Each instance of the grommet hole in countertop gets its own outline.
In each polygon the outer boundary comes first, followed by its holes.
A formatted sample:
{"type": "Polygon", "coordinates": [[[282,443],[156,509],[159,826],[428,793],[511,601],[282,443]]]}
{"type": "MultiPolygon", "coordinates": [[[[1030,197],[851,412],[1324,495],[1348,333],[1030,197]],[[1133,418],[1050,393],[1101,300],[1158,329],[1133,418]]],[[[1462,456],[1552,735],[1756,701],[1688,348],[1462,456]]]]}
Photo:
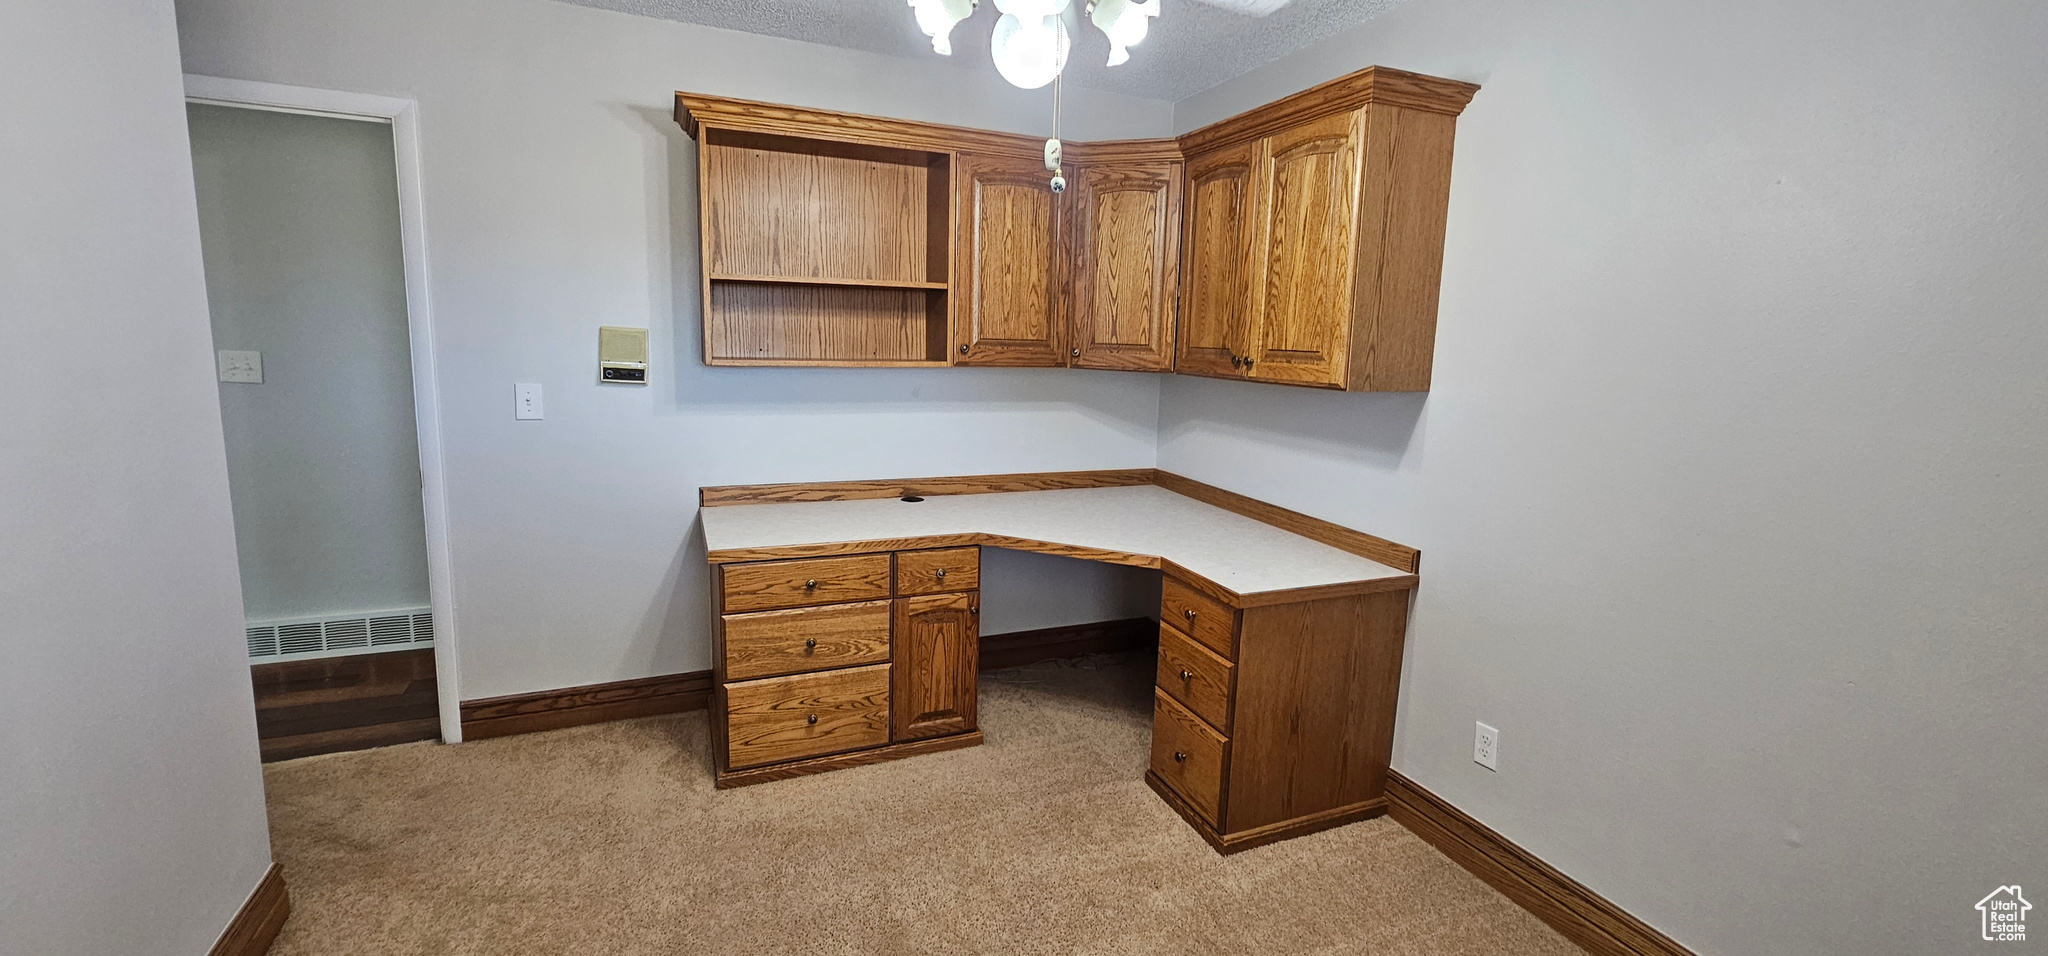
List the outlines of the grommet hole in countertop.
{"type": "Polygon", "coordinates": [[[923,497],[914,495],[908,495],[900,498],[900,501],[912,503],[921,502],[925,500],[923,497]]]}

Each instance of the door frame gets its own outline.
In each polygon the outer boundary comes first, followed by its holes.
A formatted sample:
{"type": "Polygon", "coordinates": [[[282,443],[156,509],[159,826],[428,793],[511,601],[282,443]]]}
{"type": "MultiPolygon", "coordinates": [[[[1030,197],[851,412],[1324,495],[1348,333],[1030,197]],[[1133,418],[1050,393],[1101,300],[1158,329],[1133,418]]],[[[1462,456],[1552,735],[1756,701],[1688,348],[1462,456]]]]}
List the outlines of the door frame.
{"type": "Polygon", "coordinates": [[[416,101],[409,99],[190,74],[183,76],[187,102],[384,123],[392,128],[411,364],[434,645],[438,711],[442,741],[454,743],[462,741],[458,660],[458,630],[452,593],[452,562],[433,328],[429,290],[416,101]]]}

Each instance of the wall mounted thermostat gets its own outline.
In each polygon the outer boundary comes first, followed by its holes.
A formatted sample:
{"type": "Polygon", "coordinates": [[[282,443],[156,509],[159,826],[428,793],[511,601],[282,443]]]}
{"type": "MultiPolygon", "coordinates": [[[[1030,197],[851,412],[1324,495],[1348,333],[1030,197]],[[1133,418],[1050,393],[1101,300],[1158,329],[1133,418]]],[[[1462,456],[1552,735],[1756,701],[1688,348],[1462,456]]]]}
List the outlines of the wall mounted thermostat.
{"type": "Polygon", "coordinates": [[[633,384],[646,384],[648,349],[648,329],[604,326],[600,328],[600,383],[633,384]]]}

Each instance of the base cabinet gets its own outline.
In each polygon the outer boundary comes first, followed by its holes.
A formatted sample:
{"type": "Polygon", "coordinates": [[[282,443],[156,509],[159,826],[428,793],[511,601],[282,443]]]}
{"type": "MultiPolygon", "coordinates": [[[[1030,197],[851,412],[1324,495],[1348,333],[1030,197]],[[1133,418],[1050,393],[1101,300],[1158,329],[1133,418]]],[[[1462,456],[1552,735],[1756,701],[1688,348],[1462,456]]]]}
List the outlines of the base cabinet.
{"type": "Polygon", "coordinates": [[[1189,582],[1166,579],[1149,783],[1216,849],[1228,853],[1384,813],[1387,766],[1390,756],[1409,591],[1391,591],[1240,609],[1224,607],[1189,582]]]}
{"type": "Polygon", "coordinates": [[[717,567],[713,583],[721,613],[714,659],[713,744],[717,785],[729,787],[978,743],[977,714],[979,548],[959,547],[861,555],[738,563],[717,567]]]}

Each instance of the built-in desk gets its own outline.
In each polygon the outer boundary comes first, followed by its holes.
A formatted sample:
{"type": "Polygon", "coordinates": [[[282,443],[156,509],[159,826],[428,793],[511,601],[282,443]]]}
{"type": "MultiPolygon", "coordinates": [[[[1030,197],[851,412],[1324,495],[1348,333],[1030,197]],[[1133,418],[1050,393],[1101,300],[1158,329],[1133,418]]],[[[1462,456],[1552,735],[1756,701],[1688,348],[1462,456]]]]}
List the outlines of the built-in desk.
{"type": "Polygon", "coordinates": [[[713,735],[718,786],[741,785],[980,743],[975,711],[981,545],[1162,569],[1164,578],[1152,758],[1146,781],[1215,847],[1227,852],[1377,815],[1386,809],[1384,792],[1409,595],[1417,582],[1415,550],[1164,472],[1140,470],[702,488],[702,523],[720,623],[714,655],[713,735]]]}

